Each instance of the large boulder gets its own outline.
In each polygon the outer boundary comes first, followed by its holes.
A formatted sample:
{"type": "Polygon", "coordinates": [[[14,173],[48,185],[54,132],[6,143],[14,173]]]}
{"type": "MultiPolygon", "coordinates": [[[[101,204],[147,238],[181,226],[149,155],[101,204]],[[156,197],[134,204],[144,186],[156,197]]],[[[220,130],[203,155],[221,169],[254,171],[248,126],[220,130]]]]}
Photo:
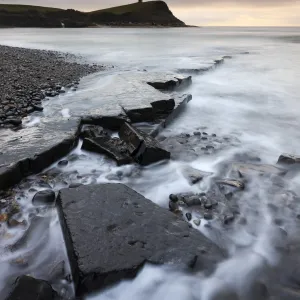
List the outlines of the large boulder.
{"type": "Polygon", "coordinates": [[[146,134],[129,124],[125,123],[121,128],[119,132],[119,136],[127,145],[129,151],[131,155],[136,161],[142,165],[148,165],[166,159],[170,159],[171,154],[160,146],[158,142],[152,137],[146,134]]]}
{"type": "Polygon", "coordinates": [[[42,280],[38,280],[34,278],[27,276],[21,276],[16,280],[13,291],[11,293],[6,300],[52,300],[57,299],[56,297],[56,293],[48,282],[42,280]]]}
{"type": "Polygon", "coordinates": [[[60,191],[57,202],[60,219],[70,262],[77,295],[85,294],[114,283],[122,279],[135,276],[144,263],[161,264],[169,263],[199,270],[213,271],[216,263],[223,259],[223,254],[217,247],[198,231],[189,227],[188,224],[172,213],[158,206],[123,184],[102,184],[98,185],[81,186],[73,189],[64,189],[60,191]]]}

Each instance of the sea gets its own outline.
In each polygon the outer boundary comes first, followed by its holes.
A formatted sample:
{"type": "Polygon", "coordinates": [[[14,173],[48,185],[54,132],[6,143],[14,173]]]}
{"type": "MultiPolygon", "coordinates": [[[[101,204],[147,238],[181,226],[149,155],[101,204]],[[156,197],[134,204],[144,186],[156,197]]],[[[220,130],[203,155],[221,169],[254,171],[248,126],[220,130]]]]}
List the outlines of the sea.
{"type": "MultiPolygon", "coordinates": [[[[191,188],[178,170],[185,164],[207,172],[216,172],[221,164],[237,153],[241,153],[259,157],[261,164],[275,164],[282,152],[300,156],[300,28],[294,27],[201,27],[194,28],[118,28],[58,29],[20,28],[0,30],[0,44],[20,47],[68,52],[80,56],[83,62],[102,64],[108,68],[104,71],[90,76],[82,81],[76,98],[89,99],[98,97],[97,89],[103,89],[118,74],[146,71],[151,72],[178,72],[183,69],[195,70],[211,66],[215,60],[228,56],[224,63],[218,67],[206,72],[192,74],[193,83],[187,90],[193,97],[182,114],[164,132],[164,136],[177,136],[181,134],[192,134],[199,129],[218,136],[234,136],[239,142],[232,147],[218,153],[199,157],[189,161],[173,160],[167,164],[158,164],[144,168],[139,179],[119,179],[161,207],[168,208],[169,194],[184,192],[191,188]]],[[[270,199],[266,185],[258,179],[240,200],[241,211],[249,223],[231,226],[230,230],[215,228],[212,234],[202,223],[198,229],[226,252],[226,257],[209,276],[201,273],[192,274],[167,266],[145,266],[135,279],[122,282],[88,298],[88,300],[215,300],[300,299],[300,246],[300,220],[293,215],[300,213],[300,203],[289,210],[288,200],[270,199]],[[270,203],[274,204],[282,222],[274,222],[270,203]]],[[[96,167],[101,173],[96,182],[107,182],[106,175],[119,170],[126,173],[131,171],[132,166],[120,167],[98,155],[86,154],[77,147],[73,153],[85,154],[83,159],[67,167],[68,173],[75,170],[83,177],[96,167]]],[[[62,251],[63,240],[59,225],[54,215],[50,236],[42,256],[38,258],[28,272],[41,268],[53,251],[62,251]]],[[[67,96],[67,101],[45,102],[45,115],[58,113],[69,116],[76,105],[72,101],[72,96],[67,96]]],[[[13,274],[9,262],[12,257],[1,250],[0,263],[0,286],[2,287],[13,274]]],[[[300,174],[295,173],[288,181],[289,191],[296,195],[300,194],[300,174]]],[[[202,187],[192,187],[193,192],[200,192],[202,187]]],[[[30,124],[34,126],[39,122],[36,118],[30,124]]],[[[24,195],[23,203],[29,200],[24,195]]],[[[85,183],[90,183],[87,175],[85,183]]]]}

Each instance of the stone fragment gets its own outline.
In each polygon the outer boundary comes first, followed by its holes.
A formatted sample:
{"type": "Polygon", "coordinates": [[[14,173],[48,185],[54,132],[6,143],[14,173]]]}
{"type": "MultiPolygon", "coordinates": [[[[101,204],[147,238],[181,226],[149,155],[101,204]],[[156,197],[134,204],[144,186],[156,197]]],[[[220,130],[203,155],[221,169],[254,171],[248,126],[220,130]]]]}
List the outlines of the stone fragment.
{"type": "Polygon", "coordinates": [[[128,164],[132,162],[132,158],[130,157],[128,152],[126,146],[120,139],[107,137],[100,137],[96,138],[92,138],[94,139],[86,138],[85,138],[82,145],[82,149],[85,150],[95,152],[102,154],[104,154],[115,160],[119,166],[122,165],[128,164]]]}
{"type": "Polygon", "coordinates": [[[219,180],[215,182],[220,186],[218,187],[223,186],[229,186],[234,187],[238,189],[242,190],[246,187],[245,186],[244,182],[240,181],[241,180],[229,179],[225,179],[223,180],[219,180]]]}
{"type": "Polygon", "coordinates": [[[201,222],[201,220],[199,219],[194,219],[193,222],[196,226],[200,226],[201,222]]]}
{"type": "Polygon", "coordinates": [[[166,159],[170,159],[170,152],[167,151],[160,147],[159,143],[152,137],[140,131],[127,123],[125,123],[120,130],[119,135],[122,140],[126,142],[128,150],[131,155],[136,161],[142,165],[148,165],[166,159]]]}
{"type": "Polygon", "coordinates": [[[104,127],[92,125],[85,125],[80,134],[80,137],[83,138],[90,138],[103,137],[108,136],[108,133],[102,128],[104,127]]]}
{"type": "Polygon", "coordinates": [[[74,280],[77,295],[82,295],[115,283],[120,280],[133,277],[145,263],[160,264],[168,263],[181,265],[200,270],[213,270],[216,264],[223,256],[220,250],[197,230],[190,228],[188,224],[172,213],[158,206],[124,185],[120,184],[103,184],[97,185],[82,186],[78,188],[61,190],[58,197],[58,209],[74,280]]]}
{"type": "Polygon", "coordinates": [[[183,176],[187,179],[190,185],[193,185],[203,180],[203,178],[208,177],[206,176],[211,176],[213,173],[203,171],[193,168],[189,166],[184,166],[186,167],[182,168],[182,172],[183,176]]]}
{"type": "Polygon", "coordinates": [[[299,164],[300,162],[300,156],[287,154],[285,153],[286,154],[282,154],[279,158],[277,163],[280,164],[288,164],[286,165],[299,164]]]}

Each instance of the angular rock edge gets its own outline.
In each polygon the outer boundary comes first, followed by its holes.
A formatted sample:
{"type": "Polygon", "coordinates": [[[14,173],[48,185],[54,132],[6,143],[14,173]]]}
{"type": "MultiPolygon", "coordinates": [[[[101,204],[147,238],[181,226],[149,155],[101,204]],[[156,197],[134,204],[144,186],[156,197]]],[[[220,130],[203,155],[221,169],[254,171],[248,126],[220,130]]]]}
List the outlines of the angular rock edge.
{"type": "Polygon", "coordinates": [[[134,277],[145,263],[178,265],[198,271],[212,272],[217,264],[224,256],[220,249],[198,231],[189,227],[187,223],[169,211],[160,207],[128,187],[122,184],[102,184],[83,186],[72,189],[64,189],[60,191],[57,199],[58,211],[69,258],[77,295],[84,295],[111,285],[123,279],[134,277]]]}
{"type": "MultiPolygon", "coordinates": [[[[99,125],[111,130],[119,130],[124,123],[131,121],[125,116],[86,116],[78,120],[77,128],[74,134],[70,134],[66,139],[64,139],[52,147],[47,149],[44,151],[27,158],[11,164],[8,166],[0,166],[0,190],[5,190],[18,183],[24,178],[30,175],[38,173],[69,153],[78,144],[79,136],[82,125],[86,124],[99,125]]],[[[184,100],[168,114],[165,120],[162,120],[150,134],[153,138],[174,119],[182,110],[184,105],[188,103],[192,99],[192,95],[184,95],[184,100]]]]}
{"type": "Polygon", "coordinates": [[[43,152],[34,155],[25,159],[19,161],[8,166],[3,166],[4,170],[0,167],[0,190],[5,190],[18,183],[24,178],[30,175],[38,173],[58,160],[66,155],[77,145],[79,134],[80,129],[80,125],[79,125],[75,134],[71,134],[68,138],[64,139],[52,147],[47,149],[43,152]]]}

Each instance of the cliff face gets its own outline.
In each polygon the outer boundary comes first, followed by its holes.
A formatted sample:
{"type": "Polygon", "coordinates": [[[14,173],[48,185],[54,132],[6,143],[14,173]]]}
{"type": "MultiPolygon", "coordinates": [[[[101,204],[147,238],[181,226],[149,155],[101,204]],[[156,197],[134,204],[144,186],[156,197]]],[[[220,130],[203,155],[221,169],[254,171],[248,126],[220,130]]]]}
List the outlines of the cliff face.
{"type": "Polygon", "coordinates": [[[112,24],[112,25],[120,23],[121,24],[135,24],[156,26],[185,26],[184,22],[183,22],[176,18],[170,10],[168,6],[165,2],[161,1],[151,1],[147,2],[141,3],[136,3],[129,5],[121,6],[109,9],[102,10],[89,13],[91,20],[95,23],[101,24],[106,23],[112,24]]]}
{"type": "Polygon", "coordinates": [[[185,26],[185,24],[174,16],[164,1],[150,1],[143,3],[137,3],[86,13],[81,12],[70,9],[66,10],[47,8],[32,6],[8,5],[0,5],[0,27],[61,27],[62,23],[67,27],[84,27],[101,25],[116,26],[167,26],[174,27],[185,26]]]}

